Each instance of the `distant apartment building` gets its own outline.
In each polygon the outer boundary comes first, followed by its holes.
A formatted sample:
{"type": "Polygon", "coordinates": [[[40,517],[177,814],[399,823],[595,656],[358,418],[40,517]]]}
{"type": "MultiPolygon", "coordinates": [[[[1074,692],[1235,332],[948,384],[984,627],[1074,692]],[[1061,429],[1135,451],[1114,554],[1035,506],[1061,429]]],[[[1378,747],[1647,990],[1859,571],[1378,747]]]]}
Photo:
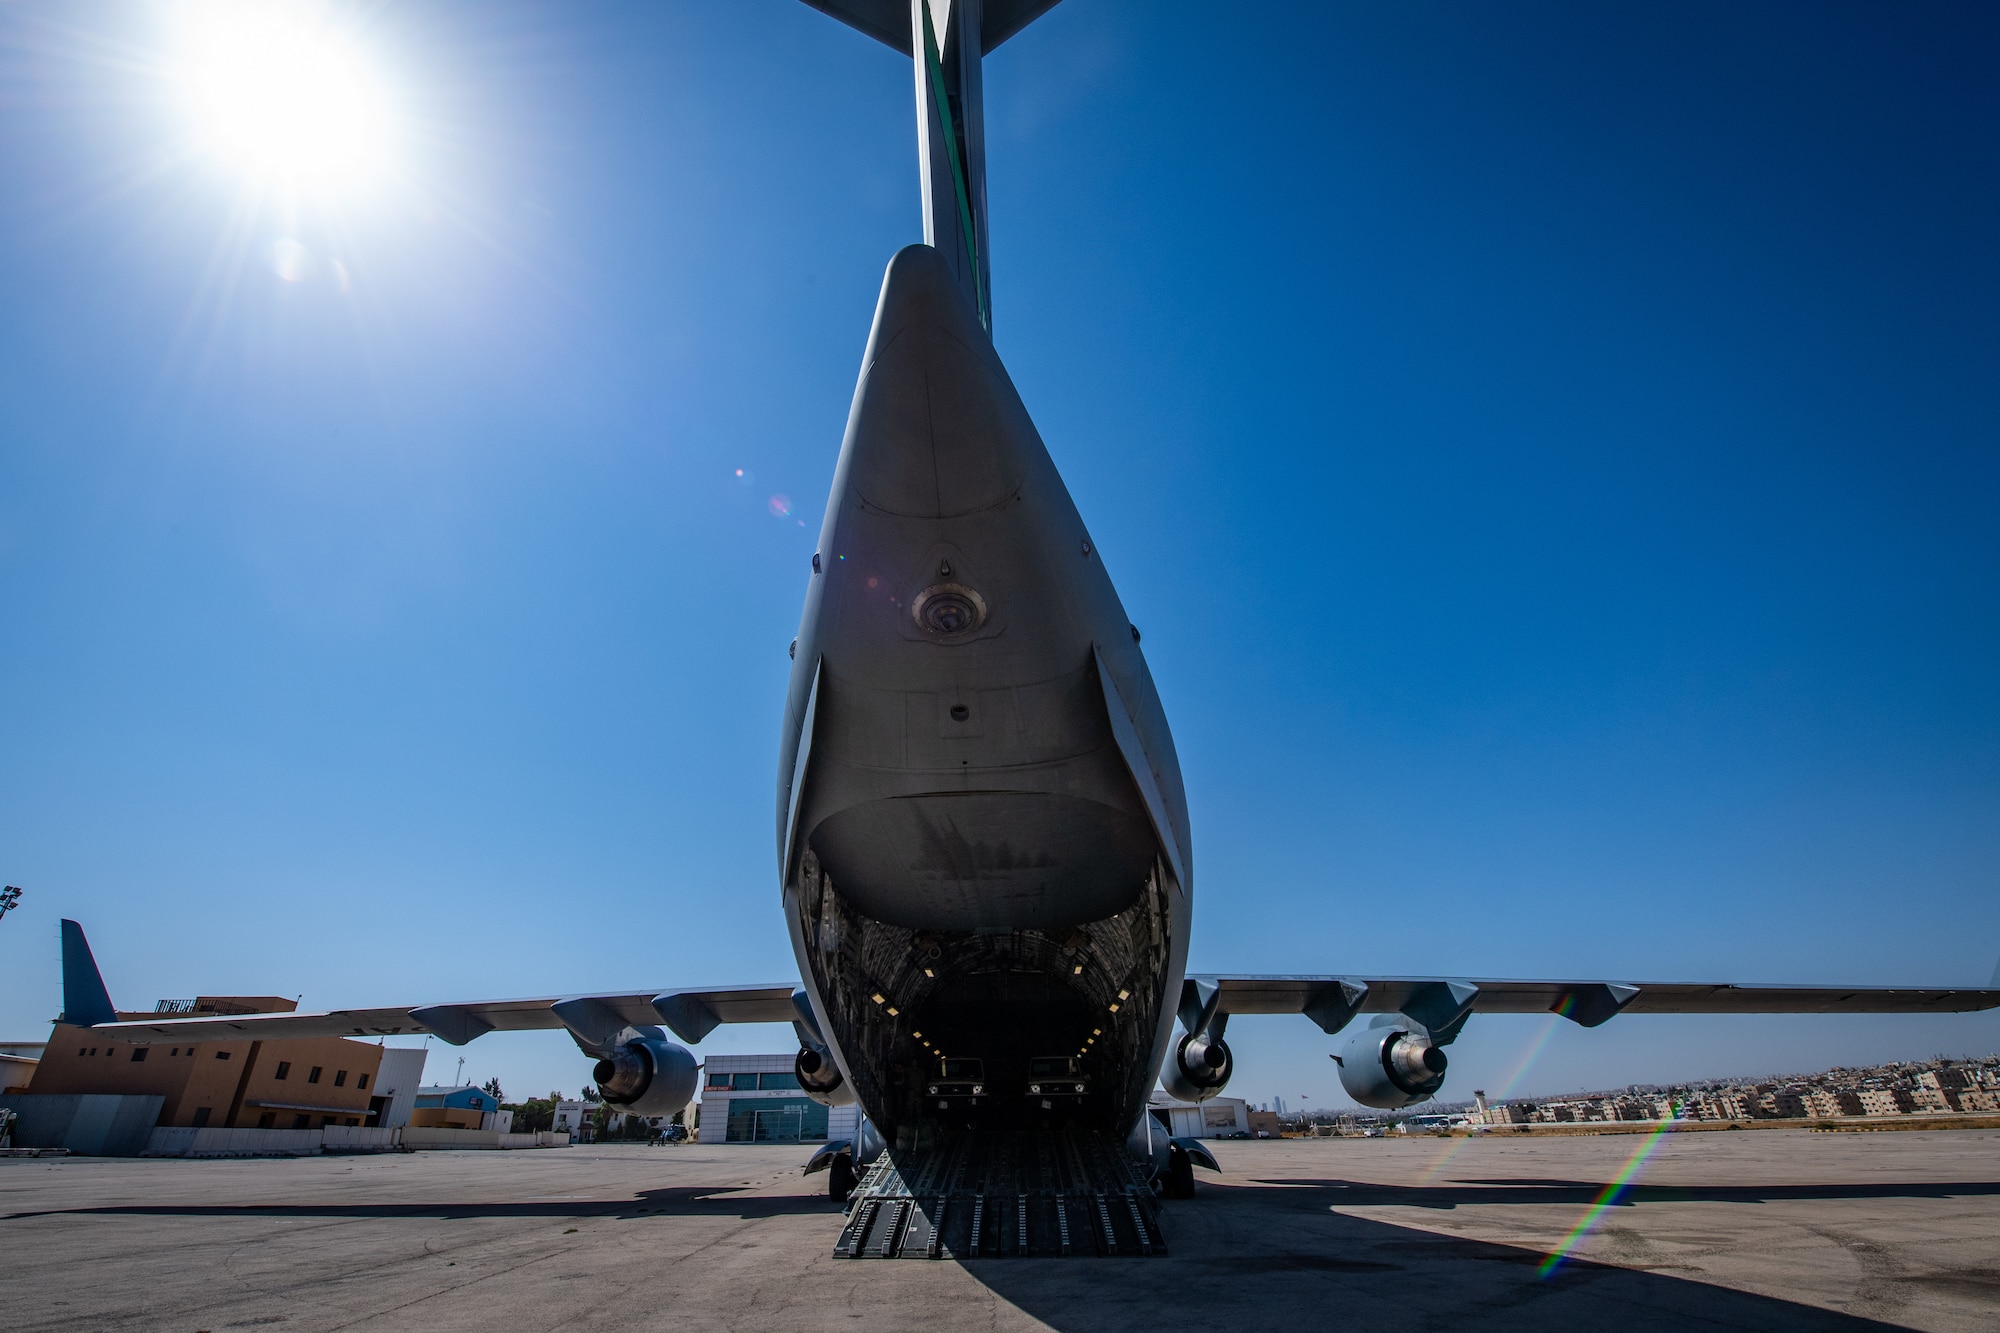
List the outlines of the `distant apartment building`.
{"type": "Polygon", "coordinates": [[[1887,1087],[1883,1088],[1863,1088],[1857,1093],[1863,1115],[1873,1116],[1906,1114],[1914,1108],[1909,1092],[1903,1088],[1887,1087]]]}
{"type": "Polygon", "coordinates": [[[1801,1099],[1805,1115],[1814,1118],[1831,1118],[1863,1114],[1860,1098],[1854,1091],[1843,1089],[1816,1088],[1805,1093],[1801,1099]]]}

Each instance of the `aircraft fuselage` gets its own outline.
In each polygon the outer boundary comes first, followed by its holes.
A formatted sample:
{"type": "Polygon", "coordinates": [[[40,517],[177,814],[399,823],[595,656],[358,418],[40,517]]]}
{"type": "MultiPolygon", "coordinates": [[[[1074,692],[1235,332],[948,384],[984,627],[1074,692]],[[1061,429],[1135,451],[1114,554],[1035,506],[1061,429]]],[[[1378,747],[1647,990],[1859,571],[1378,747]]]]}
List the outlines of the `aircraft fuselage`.
{"type": "Polygon", "coordinates": [[[969,1117],[1011,1123],[1061,1116],[1122,1136],[1140,1115],[1168,1044],[1185,961],[1191,904],[1186,801],[1171,736],[1134,630],[1072,500],[961,286],[929,246],[909,246],[890,262],[848,422],[796,643],[779,763],[777,836],[786,919],[817,1024],[848,1085],[884,1135],[914,1142],[931,1126],[969,1117]],[[1030,1091],[1055,1057],[1072,1057],[1085,1094],[1051,1097],[1030,1091]],[[975,1072],[935,1094],[945,1056],[975,1072]]]}

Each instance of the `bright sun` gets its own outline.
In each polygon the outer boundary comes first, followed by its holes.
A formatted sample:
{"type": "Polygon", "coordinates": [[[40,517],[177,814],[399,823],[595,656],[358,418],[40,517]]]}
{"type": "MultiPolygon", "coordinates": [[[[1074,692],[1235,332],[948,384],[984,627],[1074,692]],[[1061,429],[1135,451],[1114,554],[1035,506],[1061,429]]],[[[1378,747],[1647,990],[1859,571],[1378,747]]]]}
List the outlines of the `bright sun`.
{"type": "Polygon", "coordinates": [[[182,78],[209,149],[257,182],[282,188],[348,187],[381,172],[388,147],[386,94],[362,52],[323,7],[278,0],[191,5],[183,12],[186,25],[182,78]]]}

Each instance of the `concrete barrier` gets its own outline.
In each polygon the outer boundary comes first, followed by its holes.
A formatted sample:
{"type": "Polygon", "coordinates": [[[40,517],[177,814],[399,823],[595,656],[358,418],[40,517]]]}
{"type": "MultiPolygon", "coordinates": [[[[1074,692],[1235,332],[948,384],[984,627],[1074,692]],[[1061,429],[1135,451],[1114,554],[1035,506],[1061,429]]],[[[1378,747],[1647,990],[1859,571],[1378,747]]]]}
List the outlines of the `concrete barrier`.
{"type": "MultiPolygon", "coordinates": [[[[500,1133],[495,1131],[418,1127],[384,1128],[330,1126],[321,1129],[303,1130],[161,1127],[152,1129],[139,1155],[151,1157],[241,1157],[308,1156],[330,1153],[362,1153],[407,1150],[493,1150],[569,1146],[567,1132],[500,1133]]],[[[22,1146],[64,1146],[38,1143],[22,1146]]]]}
{"type": "Polygon", "coordinates": [[[317,1156],[322,1149],[324,1131],[239,1128],[208,1128],[162,1127],[153,1129],[143,1152],[144,1156],[214,1157],[317,1156]]]}
{"type": "Polygon", "coordinates": [[[403,1148],[420,1151],[439,1150],[494,1150],[568,1146],[570,1136],[565,1132],[525,1132],[519,1133],[455,1128],[410,1126],[400,1130],[403,1148]]]}
{"type": "Polygon", "coordinates": [[[142,1152],[164,1101],[159,1095],[67,1094],[11,1094],[0,1097],[0,1105],[17,1113],[11,1142],[18,1148],[65,1148],[73,1154],[99,1156],[135,1156],[142,1152]]]}

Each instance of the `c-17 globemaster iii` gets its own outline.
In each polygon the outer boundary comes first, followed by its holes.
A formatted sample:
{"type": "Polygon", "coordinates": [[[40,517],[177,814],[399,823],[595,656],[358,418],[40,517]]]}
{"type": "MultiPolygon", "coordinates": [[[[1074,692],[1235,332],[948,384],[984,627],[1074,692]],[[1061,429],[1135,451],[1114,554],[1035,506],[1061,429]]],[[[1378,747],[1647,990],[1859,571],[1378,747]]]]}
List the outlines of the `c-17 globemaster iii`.
{"type": "Polygon", "coordinates": [[[1624,1013],[1948,1012],[2000,1006],[2000,989],[1819,988],[1443,977],[1186,975],[1194,886],[1188,809],[1172,736],[1139,641],[1099,553],[990,339],[981,57],[1051,7],[1055,0],[807,0],[913,59],[926,239],[889,260],[840,452],[796,640],[778,764],[775,828],[782,912],[799,970],[797,983],[118,1023],[79,928],[65,922],[65,1019],[132,1041],[426,1033],[460,1045],[492,1030],[566,1029],[596,1065],[596,1082],[610,1105],[652,1116],[682,1109],[696,1090],[692,1046],[724,1022],[791,1022],[798,1036],[797,1080],[812,1098],[861,1108],[861,1132],[813,1155],[851,1207],[836,1251],[844,1255],[1165,1252],[1155,1196],[1191,1193],[1193,1164],[1213,1165],[1198,1141],[1172,1138],[1146,1108],[1154,1085],[1197,1103],[1221,1092],[1234,1073],[1226,1028],[1235,1015],[1302,1014],[1343,1041],[1336,1054],[1345,1090],[1363,1105],[1393,1109],[1430,1099],[1444,1084],[1447,1048],[1475,1013],[1553,1012],[1590,1027],[1624,1013]]]}

